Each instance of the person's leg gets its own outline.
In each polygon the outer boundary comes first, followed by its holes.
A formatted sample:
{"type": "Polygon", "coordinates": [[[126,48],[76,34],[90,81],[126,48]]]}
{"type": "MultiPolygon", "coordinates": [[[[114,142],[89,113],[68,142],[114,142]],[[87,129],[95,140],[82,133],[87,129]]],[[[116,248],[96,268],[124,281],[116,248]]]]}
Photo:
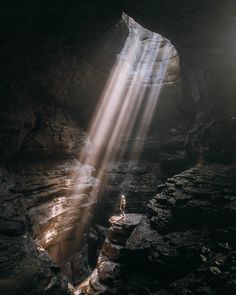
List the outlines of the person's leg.
{"type": "Polygon", "coordinates": [[[124,206],[122,206],[122,219],[124,219],[125,215],[124,209],[125,210],[124,206]]]}

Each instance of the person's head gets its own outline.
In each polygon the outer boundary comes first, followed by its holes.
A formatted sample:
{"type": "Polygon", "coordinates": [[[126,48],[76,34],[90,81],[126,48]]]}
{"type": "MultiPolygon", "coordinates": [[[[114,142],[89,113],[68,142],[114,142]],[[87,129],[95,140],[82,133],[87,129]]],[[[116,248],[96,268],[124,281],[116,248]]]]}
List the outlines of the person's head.
{"type": "Polygon", "coordinates": [[[125,196],[123,195],[120,196],[122,197],[120,198],[125,199],[125,196]]]}

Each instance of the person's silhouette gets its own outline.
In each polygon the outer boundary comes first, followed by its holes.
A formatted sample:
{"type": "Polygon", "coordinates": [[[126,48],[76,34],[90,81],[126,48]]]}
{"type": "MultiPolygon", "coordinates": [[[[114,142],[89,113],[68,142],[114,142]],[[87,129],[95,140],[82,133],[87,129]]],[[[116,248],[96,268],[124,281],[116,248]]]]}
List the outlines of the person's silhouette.
{"type": "Polygon", "coordinates": [[[125,215],[126,200],[126,197],[123,195],[121,195],[120,200],[120,210],[122,219],[124,219],[125,215]]]}

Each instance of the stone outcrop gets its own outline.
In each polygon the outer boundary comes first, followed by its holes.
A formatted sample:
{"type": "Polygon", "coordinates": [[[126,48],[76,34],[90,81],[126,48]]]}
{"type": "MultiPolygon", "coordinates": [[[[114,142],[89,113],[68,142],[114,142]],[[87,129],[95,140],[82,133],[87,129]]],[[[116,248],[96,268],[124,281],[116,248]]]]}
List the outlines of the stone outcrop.
{"type": "Polygon", "coordinates": [[[81,150],[86,147],[88,153],[91,149],[91,144],[85,132],[79,127],[77,122],[74,120],[60,108],[45,107],[43,110],[31,109],[29,107],[24,110],[16,110],[14,115],[9,112],[2,114],[0,119],[1,157],[11,161],[11,157],[15,157],[52,158],[79,156],[81,150]],[[24,116],[20,113],[24,111],[24,116]]]}
{"type": "Polygon", "coordinates": [[[97,180],[91,176],[93,167],[82,165],[76,160],[68,160],[66,161],[36,162],[21,164],[14,168],[14,173],[9,178],[9,171],[1,169],[1,224],[0,228],[1,238],[1,267],[4,271],[1,275],[0,288],[4,294],[31,294],[35,288],[41,292],[55,292],[56,287],[60,293],[61,276],[65,275],[74,285],[89,274],[86,238],[96,202],[97,180]],[[33,288],[32,285],[37,276],[42,277],[33,288]],[[29,287],[23,288],[28,281],[29,287]],[[15,285],[14,289],[10,285],[15,285]]]}
{"type": "Polygon", "coordinates": [[[124,160],[119,162],[110,163],[106,172],[106,180],[105,186],[102,186],[100,192],[101,197],[97,211],[97,221],[104,222],[104,220],[108,220],[112,215],[119,213],[119,203],[120,193],[123,192],[127,198],[127,205],[126,212],[140,213],[145,212],[145,203],[155,194],[157,185],[161,183],[161,173],[159,163],[153,164],[146,161],[126,161],[124,160]],[[105,215],[101,217],[98,213],[102,210],[105,215]]]}
{"type": "MultiPolygon", "coordinates": [[[[0,240],[1,256],[1,268],[0,290],[1,294],[35,294],[35,292],[42,294],[66,294],[62,289],[62,276],[59,267],[52,260],[44,249],[38,244],[36,242],[29,233],[29,224],[27,218],[27,210],[25,204],[25,195],[22,193],[15,193],[12,191],[15,184],[14,177],[10,176],[1,166],[1,201],[0,205],[1,215],[0,240]]],[[[67,284],[65,280],[65,289],[67,284]]]]}
{"type": "Polygon", "coordinates": [[[168,179],[162,192],[158,195],[149,203],[147,208],[150,219],[154,226],[156,225],[158,231],[164,230],[165,233],[176,230],[180,230],[190,226],[200,228],[203,226],[212,227],[221,227],[223,222],[226,227],[234,225],[235,221],[233,217],[235,202],[234,196],[235,192],[235,166],[213,165],[196,167],[186,171],[183,173],[172,178],[168,179]]]}
{"type": "MultiPolygon", "coordinates": [[[[236,230],[235,209],[235,192],[236,166],[232,165],[211,164],[207,165],[199,164],[199,165],[169,179],[157,188],[159,194],[147,204],[147,216],[141,215],[128,214],[125,220],[112,217],[110,221],[112,225],[107,234],[96,268],[88,279],[81,286],[88,290],[89,294],[150,294],[167,295],[178,294],[234,294],[236,290],[235,279],[235,250],[236,245],[235,234],[236,230]]],[[[76,290],[81,293],[81,288],[76,290]]]]}
{"type": "Polygon", "coordinates": [[[98,259],[97,265],[90,276],[76,288],[74,293],[75,295],[84,294],[114,294],[119,290],[121,264],[123,260],[123,252],[126,247],[126,243],[132,232],[137,226],[140,222],[142,215],[140,214],[126,214],[124,220],[119,216],[112,216],[109,220],[111,226],[108,232],[107,238],[104,242],[100,255],[98,259]]]}
{"type": "Polygon", "coordinates": [[[147,217],[143,217],[141,221],[131,234],[123,254],[123,268],[121,269],[122,277],[120,284],[120,294],[136,292],[136,294],[225,294],[234,294],[236,289],[235,280],[235,247],[236,243],[235,236],[236,227],[235,214],[235,183],[236,173],[235,166],[213,165],[195,167],[167,180],[166,184],[159,187],[160,191],[155,198],[150,201],[147,208],[147,217]]]}

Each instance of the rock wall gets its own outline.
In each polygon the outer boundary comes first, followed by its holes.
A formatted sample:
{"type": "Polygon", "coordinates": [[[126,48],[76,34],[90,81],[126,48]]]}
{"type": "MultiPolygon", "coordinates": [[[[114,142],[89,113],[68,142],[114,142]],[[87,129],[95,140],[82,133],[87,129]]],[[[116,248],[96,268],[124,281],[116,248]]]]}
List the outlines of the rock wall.
{"type": "MultiPolygon", "coordinates": [[[[170,0],[168,1],[154,1],[150,0],[145,2],[139,1],[126,1],[124,10],[132,17],[141,24],[148,28],[158,32],[170,40],[174,45],[179,54],[181,71],[183,95],[181,97],[182,114],[186,118],[190,116],[196,120],[192,132],[198,130],[193,142],[198,151],[198,155],[202,153],[198,150],[205,148],[205,143],[201,135],[206,124],[213,125],[215,119],[227,121],[233,118],[235,113],[235,101],[234,99],[236,92],[234,77],[235,68],[235,43],[232,36],[235,29],[234,17],[236,13],[236,9],[234,1],[192,1],[191,4],[184,0],[178,2],[170,0]]],[[[209,134],[212,139],[214,132],[212,128],[209,134]]],[[[234,153],[234,146],[231,151],[234,153]]],[[[197,155],[190,154],[193,157],[197,155]]]]}
{"type": "MultiPolygon", "coordinates": [[[[1,182],[2,186],[1,197],[1,243],[3,250],[7,243],[7,247],[3,252],[2,268],[6,263],[4,257],[7,257],[12,262],[5,266],[12,271],[11,275],[5,274],[9,276],[8,283],[14,282],[17,278],[19,263],[26,267],[26,262],[24,261],[28,256],[29,261],[37,261],[37,256],[41,253],[49,253],[44,255],[50,262],[48,254],[53,259],[54,263],[51,261],[48,268],[56,271],[56,275],[62,272],[73,284],[77,284],[81,280],[89,273],[89,269],[87,259],[87,235],[96,202],[96,192],[98,188],[98,181],[90,175],[94,169],[89,166],[83,166],[77,161],[73,160],[55,161],[24,163],[18,164],[14,168],[14,172],[9,179],[9,171],[1,170],[1,182]],[[14,243],[17,243],[17,251],[15,248],[14,243]],[[37,255],[37,249],[41,249],[37,255]],[[22,256],[25,251],[26,257],[22,256]]],[[[13,292],[21,292],[22,286],[17,284],[14,290],[9,291],[9,294],[16,294],[13,292]]],[[[56,284],[60,287],[57,275],[54,279],[50,288],[54,290],[56,284]]],[[[42,265],[35,269],[35,273],[38,271],[43,273],[43,267],[47,267],[47,261],[46,266],[42,265]]],[[[37,288],[41,289],[44,285],[39,280],[37,288]]],[[[25,276],[27,276],[28,269],[27,267],[25,271],[25,276]]],[[[3,280],[0,286],[4,289],[3,280]]],[[[22,284],[26,278],[22,277],[22,284]]]]}
{"type": "MultiPolygon", "coordinates": [[[[13,191],[16,185],[14,175],[10,174],[5,168],[1,166],[1,223],[0,234],[1,256],[1,270],[0,289],[2,294],[35,294],[35,292],[42,294],[55,294],[56,291],[59,294],[66,294],[66,292],[62,290],[62,278],[59,267],[52,260],[44,249],[35,241],[30,233],[30,225],[27,216],[27,209],[25,203],[27,199],[23,193],[13,191]]],[[[67,283],[65,282],[65,288],[67,283]]]]}
{"type": "Polygon", "coordinates": [[[86,293],[87,295],[100,294],[119,294],[120,288],[121,267],[123,260],[123,252],[126,248],[126,243],[134,229],[138,226],[142,218],[142,214],[126,214],[123,219],[119,216],[113,216],[109,219],[110,227],[108,231],[107,237],[104,242],[97,263],[96,267],[91,274],[86,280],[76,287],[73,294],[77,295],[86,293]]]}
{"type": "MultiPolygon", "coordinates": [[[[84,271],[77,268],[79,260],[85,257],[86,245],[84,241],[72,255],[66,258],[60,253],[67,253],[72,230],[65,234],[66,229],[77,224],[77,210],[73,211],[72,220],[66,218],[59,224],[60,217],[67,215],[69,206],[92,206],[85,195],[74,198],[74,183],[66,185],[67,178],[66,165],[69,158],[79,155],[85,142],[90,145],[81,127],[86,126],[107,78],[110,69],[127,35],[127,28],[121,23],[116,26],[124,10],[146,27],[160,33],[173,43],[179,54],[183,91],[178,103],[179,117],[161,128],[166,129],[165,137],[161,141],[157,157],[166,175],[172,175],[200,160],[222,163],[235,163],[234,121],[235,117],[235,44],[234,40],[236,7],[233,0],[187,1],[162,0],[158,1],[112,1],[108,0],[82,1],[31,1],[24,4],[14,0],[2,4],[0,23],[1,50],[0,55],[0,158],[2,162],[1,208],[1,245],[2,249],[1,292],[5,294],[31,294],[36,289],[38,293],[47,294],[61,292],[59,271],[33,239],[38,238],[56,260],[59,252],[67,261],[58,260],[69,277],[74,280],[71,270],[75,267],[81,276],[84,271]],[[43,169],[38,164],[25,168],[25,163],[17,168],[14,161],[29,158],[40,158],[45,160],[43,169]],[[62,233],[63,244],[50,234],[46,235],[48,228],[62,233]],[[66,159],[63,165],[54,164],[48,167],[52,157],[66,159]]],[[[152,201],[151,225],[155,227],[150,229],[149,220],[143,219],[144,227],[152,239],[161,226],[167,231],[167,238],[158,236],[158,247],[170,239],[174,241],[174,250],[170,242],[170,253],[157,253],[155,246],[148,242],[149,256],[143,255],[145,261],[150,256],[153,262],[148,259],[147,269],[153,265],[163,266],[167,274],[171,274],[172,262],[182,274],[181,265],[195,267],[193,276],[172,285],[165,282],[164,287],[158,280],[149,288],[162,294],[178,292],[218,293],[222,292],[216,281],[226,282],[226,289],[234,295],[234,251],[231,230],[227,230],[225,238],[221,235],[224,230],[220,227],[220,238],[216,240],[225,245],[211,248],[211,239],[208,228],[200,235],[198,225],[190,222],[189,228],[178,234],[178,228],[168,233],[167,226],[171,225],[172,209],[176,208],[177,213],[185,209],[169,202],[169,197],[163,200],[167,208],[160,210],[161,196],[152,201]],[[178,247],[179,239],[194,251],[189,253],[186,247],[178,247]],[[195,270],[202,275],[196,289],[195,270]],[[164,224],[158,224],[154,217],[155,210],[164,224]],[[206,246],[200,254],[195,248],[206,246]]],[[[200,203],[192,199],[186,206],[191,213],[198,212],[203,220],[210,214],[222,215],[220,208],[213,201],[205,200],[200,203]]],[[[216,171],[227,182],[234,173],[220,166],[209,169],[216,171]]],[[[199,168],[196,172],[186,172],[186,176],[196,187],[195,177],[201,182],[206,182],[196,176],[207,173],[199,168]]],[[[125,184],[133,188],[141,178],[132,172],[125,184]]],[[[166,121],[166,114],[170,108],[168,104],[160,104],[162,118],[159,123],[166,121]]],[[[231,198],[225,193],[223,184],[217,193],[223,200],[231,198]]],[[[142,196],[151,182],[142,179],[141,185],[142,196]]],[[[206,186],[217,180],[218,175],[207,177],[206,186]]],[[[229,207],[223,206],[224,211],[232,215],[233,205],[230,200],[229,207]]],[[[154,180],[151,185],[158,184],[154,171],[147,174],[154,180]]],[[[115,177],[123,184],[122,169],[115,177]]],[[[139,280],[134,275],[132,291],[139,280]]],[[[173,101],[169,104],[175,109],[177,104],[173,101]]],[[[134,201],[132,210],[139,207],[134,201]]],[[[142,295],[149,291],[142,287],[142,295]]],[[[179,226],[183,226],[182,213],[179,226]]],[[[175,191],[171,184],[166,185],[175,191]]],[[[82,264],[86,266],[86,257],[82,264]]],[[[152,194],[152,187],[147,194],[152,194]]],[[[171,196],[171,202],[176,200],[171,196]]]]}
{"type": "Polygon", "coordinates": [[[234,294],[236,290],[235,279],[235,249],[236,245],[235,234],[236,227],[235,216],[235,165],[228,165],[213,164],[209,165],[199,165],[168,179],[165,185],[158,188],[159,192],[149,203],[147,207],[147,215],[134,215],[134,220],[139,220],[130,227],[132,216],[128,214],[125,219],[114,220],[109,231],[101,252],[102,259],[98,260],[97,268],[90,279],[90,285],[89,294],[95,294],[100,291],[100,294],[169,294],[234,294]]]}
{"type": "Polygon", "coordinates": [[[189,118],[196,123],[196,129],[203,122],[212,122],[215,118],[224,117],[228,119],[235,115],[235,85],[234,81],[235,63],[235,45],[233,35],[235,29],[234,16],[236,12],[233,0],[227,1],[212,1],[204,2],[194,1],[190,4],[184,0],[177,4],[174,0],[164,1],[130,1],[113,3],[109,0],[88,2],[67,1],[62,0],[48,4],[44,1],[39,3],[35,1],[21,6],[15,0],[11,3],[15,5],[4,4],[1,17],[1,38],[3,42],[1,57],[1,140],[2,144],[1,155],[14,153],[20,149],[25,137],[34,128],[38,113],[44,114],[48,107],[48,102],[53,105],[56,113],[55,104],[84,124],[92,112],[89,108],[90,102],[97,101],[97,95],[103,88],[109,70],[114,60],[115,54],[113,44],[120,49],[127,34],[126,28],[121,28],[117,36],[114,26],[120,18],[123,10],[145,27],[160,33],[171,41],[177,50],[180,58],[182,82],[184,92],[181,97],[182,113],[185,118],[189,118]],[[87,100],[86,111],[80,111],[87,100]],[[23,119],[21,113],[25,114],[23,119]]]}
{"type": "Polygon", "coordinates": [[[1,23],[0,36],[2,45],[0,53],[1,66],[0,77],[0,153],[2,190],[0,199],[1,205],[1,250],[2,256],[0,288],[2,294],[55,294],[64,294],[61,285],[66,289],[68,280],[75,285],[89,273],[87,257],[87,234],[96,201],[97,180],[92,176],[93,168],[79,164],[81,153],[88,154],[91,150],[91,143],[82,127],[86,127],[95,107],[117,53],[122,46],[127,34],[126,29],[118,18],[119,13],[115,12],[104,20],[95,7],[93,13],[88,6],[77,8],[83,12],[79,19],[74,15],[74,6],[64,1],[53,3],[40,2],[35,1],[21,6],[15,0],[10,5],[4,4],[1,10],[1,23]],[[64,19],[60,13],[67,15],[64,19]]]}
{"type": "Polygon", "coordinates": [[[165,186],[161,191],[148,205],[148,219],[144,219],[131,235],[127,255],[127,263],[132,271],[139,273],[138,269],[142,268],[142,274],[148,271],[154,275],[146,278],[147,294],[153,289],[158,294],[221,294],[219,293],[231,294],[235,292],[234,278],[235,233],[235,220],[234,216],[235,206],[235,166],[212,165],[206,166],[202,165],[188,170],[168,180],[165,186]]]}
{"type": "Polygon", "coordinates": [[[127,34],[125,26],[116,17],[116,12],[112,23],[110,18],[101,21],[102,16],[90,15],[90,11],[85,9],[82,16],[75,25],[74,30],[71,26],[67,27],[66,20],[61,19],[61,25],[56,22],[59,13],[68,13],[72,22],[73,7],[61,1],[57,2],[55,11],[48,3],[34,3],[20,7],[16,2],[12,8],[6,5],[6,11],[1,14],[2,29],[0,34],[3,45],[0,52],[1,68],[0,75],[1,79],[0,116],[0,151],[2,160],[23,154],[27,156],[29,151],[42,155],[50,153],[50,157],[56,154],[69,156],[78,154],[79,143],[83,135],[77,130],[81,127],[86,127],[95,108],[117,54],[122,47],[127,34]],[[94,21],[87,27],[88,18],[95,17],[94,21]],[[74,32],[69,32],[69,28],[74,32]]]}

